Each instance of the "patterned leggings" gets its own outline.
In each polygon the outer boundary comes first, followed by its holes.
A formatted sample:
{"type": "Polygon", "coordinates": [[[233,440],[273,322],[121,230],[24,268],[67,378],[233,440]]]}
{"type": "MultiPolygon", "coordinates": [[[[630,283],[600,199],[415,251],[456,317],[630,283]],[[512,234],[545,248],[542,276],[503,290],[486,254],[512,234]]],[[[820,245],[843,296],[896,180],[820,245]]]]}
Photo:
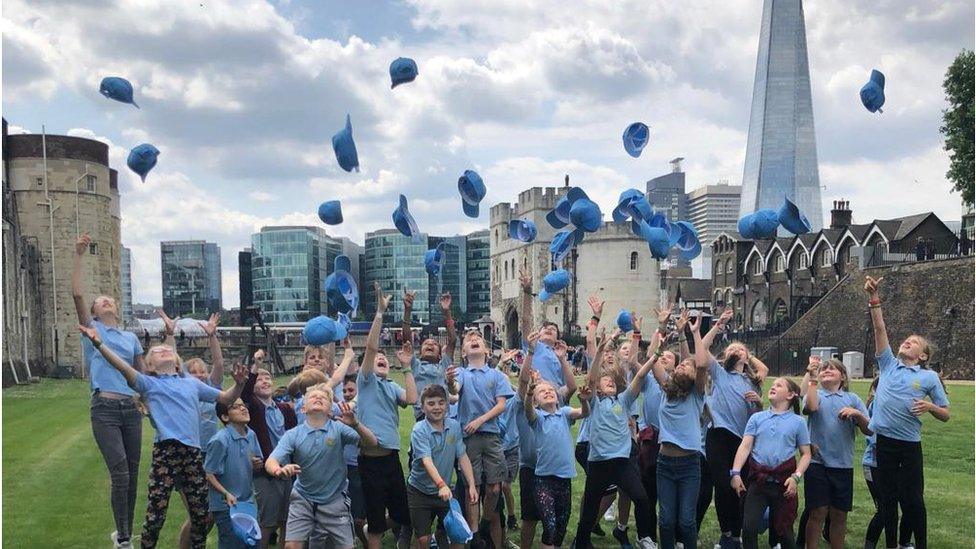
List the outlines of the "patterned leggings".
{"type": "Polygon", "coordinates": [[[542,532],[541,541],[543,545],[561,546],[566,533],[572,505],[571,479],[552,476],[535,476],[535,499],[538,511],[541,516],[542,532]]]}
{"type": "Polygon", "coordinates": [[[148,485],[148,502],[141,540],[142,548],[154,548],[165,520],[170,497],[174,488],[182,492],[186,499],[191,522],[190,543],[193,548],[205,549],[208,525],[208,491],[203,466],[202,453],[200,449],[188,446],[174,440],[164,440],[153,444],[152,461],[148,485]]]}

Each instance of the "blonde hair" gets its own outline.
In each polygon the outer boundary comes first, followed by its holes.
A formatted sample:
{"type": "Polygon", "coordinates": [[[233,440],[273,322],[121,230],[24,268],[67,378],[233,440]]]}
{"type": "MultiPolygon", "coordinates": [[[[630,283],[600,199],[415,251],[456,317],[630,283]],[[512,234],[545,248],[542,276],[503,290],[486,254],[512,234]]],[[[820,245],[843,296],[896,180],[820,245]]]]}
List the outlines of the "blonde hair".
{"type": "Polygon", "coordinates": [[[185,369],[188,373],[196,366],[202,366],[207,373],[210,373],[211,369],[209,365],[204,361],[200,358],[194,358],[188,359],[183,365],[185,369]]]}
{"type": "Polygon", "coordinates": [[[849,391],[849,375],[846,366],[839,360],[835,358],[830,358],[819,367],[821,371],[825,366],[829,365],[841,373],[841,380],[840,389],[844,391],[849,391]]]}
{"type": "Polygon", "coordinates": [[[309,390],[314,387],[325,384],[328,380],[328,377],[322,372],[318,370],[313,369],[303,371],[295,377],[295,387],[300,395],[304,394],[309,390]]]}
{"type": "Polygon", "coordinates": [[[309,357],[313,352],[317,354],[323,359],[326,352],[325,346],[306,345],[304,349],[303,359],[303,363],[307,361],[309,357]]]}

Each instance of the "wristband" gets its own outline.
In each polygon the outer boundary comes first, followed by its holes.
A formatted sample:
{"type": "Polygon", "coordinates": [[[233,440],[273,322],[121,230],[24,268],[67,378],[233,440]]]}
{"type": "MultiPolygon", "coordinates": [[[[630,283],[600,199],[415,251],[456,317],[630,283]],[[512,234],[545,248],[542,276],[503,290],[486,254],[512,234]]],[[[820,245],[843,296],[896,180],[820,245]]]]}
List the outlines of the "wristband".
{"type": "Polygon", "coordinates": [[[95,349],[99,349],[102,345],[101,341],[93,340],[92,339],[92,344],[95,349]]]}
{"type": "Polygon", "coordinates": [[[741,472],[742,471],[733,469],[729,471],[730,478],[739,477],[741,476],[741,472]]]}
{"type": "Polygon", "coordinates": [[[879,304],[870,304],[868,305],[869,309],[879,308],[882,306],[879,304]]]}
{"type": "Polygon", "coordinates": [[[440,489],[446,486],[446,484],[443,480],[439,480],[436,484],[437,488],[440,489]]]}
{"type": "Polygon", "coordinates": [[[800,483],[802,479],[802,475],[799,474],[799,473],[795,473],[791,475],[791,476],[798,485],[800,483]]]}
{"type": "Polygon", "coordinates": [[[654,352],[654,354],[656,358],[660,358],[663,354],[663,350],[659,348],[654,352]]]}
{"type": "Polygon", "coordinates": [[[591,317],[591,321],[597,323],[597,325],[600,321],[601,320],[599,316],[594,315],[591,317]]]}
{"type": "Polygon", "coordinates": [[[868,304],[869,302],[869,306],[879,306],[881,302],[879,298],[870,298],[868,304]]]}
{"type": "Polygon", "coordinates": [[[641,334],[641,332],[642,331],[634,329],[636,330],[633,330],[632,335],[633,337],[640,338],[641,334]]]}

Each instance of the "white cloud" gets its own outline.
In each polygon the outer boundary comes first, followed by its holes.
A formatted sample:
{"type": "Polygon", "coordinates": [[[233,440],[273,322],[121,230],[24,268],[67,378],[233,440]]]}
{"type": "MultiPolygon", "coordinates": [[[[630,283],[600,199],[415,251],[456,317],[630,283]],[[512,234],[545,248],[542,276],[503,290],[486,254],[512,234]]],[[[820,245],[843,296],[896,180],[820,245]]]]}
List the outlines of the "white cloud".
{"type": "Polygon", "coordinates": [[[273,194],[267,192],[261,191],[255,191],[249,192],[248,197],[251,199],[258,202],[272,202],[276,200],[277,196],[273,194]]]}

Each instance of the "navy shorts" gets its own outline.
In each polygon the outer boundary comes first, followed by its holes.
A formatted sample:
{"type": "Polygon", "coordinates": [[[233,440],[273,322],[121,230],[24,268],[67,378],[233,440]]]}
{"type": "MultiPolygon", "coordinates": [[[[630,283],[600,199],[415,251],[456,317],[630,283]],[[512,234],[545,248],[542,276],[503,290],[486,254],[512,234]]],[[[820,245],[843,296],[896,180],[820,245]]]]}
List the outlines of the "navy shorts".
{"type": "Polygon", "coordinates": [[[851,512],[853,499],[853,468],[830,468],[818,463],[811,463],[804,476],[805,490],[805,505],[807,509],[814,509],[819,507],[828,506],[844,512],[851,512]]]}

